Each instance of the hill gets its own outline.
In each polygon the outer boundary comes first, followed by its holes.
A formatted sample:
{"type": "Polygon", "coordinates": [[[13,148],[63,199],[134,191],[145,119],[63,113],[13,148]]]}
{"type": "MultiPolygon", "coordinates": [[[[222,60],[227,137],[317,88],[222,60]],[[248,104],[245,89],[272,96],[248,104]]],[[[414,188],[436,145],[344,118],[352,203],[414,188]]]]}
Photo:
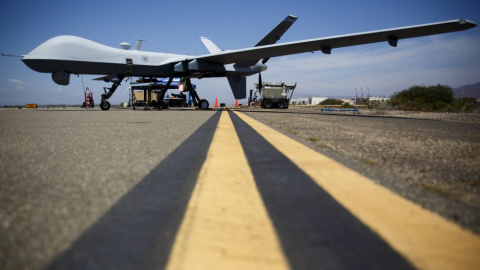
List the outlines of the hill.
{"type": "Polygon", "coordinates": [[[480,99],[480,82],[475,84],[462,86],[457,88],[453,89],[454,95],[455,98],[470,97],[478,99],[480,99]]]}

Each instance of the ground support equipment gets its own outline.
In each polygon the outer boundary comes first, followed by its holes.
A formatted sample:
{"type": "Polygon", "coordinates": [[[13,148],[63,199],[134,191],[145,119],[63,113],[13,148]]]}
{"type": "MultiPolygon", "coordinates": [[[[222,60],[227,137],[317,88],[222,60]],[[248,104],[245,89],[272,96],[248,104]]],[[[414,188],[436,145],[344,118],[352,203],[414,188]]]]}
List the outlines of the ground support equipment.
{"type": "MultiPolygon", "coordinates": [[[[271,108],[287,109],[289,107],[289,103],[297,84],[293,85],[288,85],[283,82],[260,82],[262,83],[255,84],[257,89],[258,94],[260,103],[262,108],[270,109],[271,108]]],[[[254,106],[257,102],[257,94],[255,94],[255,99],[251,102],[254,106]]]]}
{"type": "Polygon", "coordinates": [[[322,108],[321,111],[334,112],[347,112],[347,111],[356,113],[357,114],[359,114],[359,110],[358,107],[356,107],[352,109],[340,109],[326,108],[322,108]]]}
{"type": "Polygon", "coordinates": [[[173,79],[174,78],[170,78],[166,86],[161,84],[150,83],[146,85],[131,85],[130,88],[132,92],[133,101],[132,104],[133,109],[135,110],[139,107],[143,107],[144,110],[149,110],[151,106],[159,109],[159,110],[168,108],[168,104],[166,104],[163,100],[170,84],[173,79]],[[134,94],[134,90],[142,90],[144,94],[144,98],[143,101],[137,101],[134,94]],[[157,93],[157,99],[152,101],[151,98],[153,92],[157,93]]]}
{"type": "Polygon", "coordinates": [[[94,106],[93,93],[89,90],[88,86],[84,92],[84,96],[85,96],[84,102],[82,108],[94,108],[94,106]]]}

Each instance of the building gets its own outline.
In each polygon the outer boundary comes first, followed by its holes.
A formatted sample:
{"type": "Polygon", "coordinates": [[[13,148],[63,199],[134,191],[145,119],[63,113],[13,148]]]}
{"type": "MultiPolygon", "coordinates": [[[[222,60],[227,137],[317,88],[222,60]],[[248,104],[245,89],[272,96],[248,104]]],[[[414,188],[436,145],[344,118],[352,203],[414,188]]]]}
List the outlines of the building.
{"type": "Polygon", "coordinates": [[[290,102],[291,105],[309,105],[309,99],[307,98],[297,98],[295,99],[291,99],[290,102]]]}
{"type": "Polygon", "coordinates": [[[291,105],[317,105],[321,103],[323,101],[327,99],[327,97],[305,97],[301,98],[291,99],[290,102],[291,105]]]}
{"type": "Polygon", "coordinates": [[[389,98],[387,97],[356,97],[358,98],[354,98],[350,99],[350,104],[353,105],[365,105],[370,101],[377,101],[381,103],[383,103],[389,100],[389,98]]]}
{"type": "Polygon", "coordinates": [[[386,102],[391,98],[385,97],[370,97],[370,99],[368,100],[373,101],[378,101],[382,103],[385,102],[386,102]]]}
{"type": "Polygon", "coordinates": [[[318,105],[323,101],[329,98],[325,97],[312,97],[310,98],[309,99],[309,104],[312,105],[318,105]]]}

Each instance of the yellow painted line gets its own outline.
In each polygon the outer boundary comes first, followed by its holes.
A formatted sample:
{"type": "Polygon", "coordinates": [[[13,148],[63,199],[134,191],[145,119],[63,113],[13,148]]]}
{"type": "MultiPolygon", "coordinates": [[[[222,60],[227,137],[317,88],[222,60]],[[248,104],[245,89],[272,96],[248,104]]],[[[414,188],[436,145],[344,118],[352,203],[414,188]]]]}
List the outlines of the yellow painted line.
{"type": "Polygon", "coordinates": [[[254,179],[232,122],[226,111],[223,111],[205,162],[203,166],[180,228],[175,240],[173,249],[166,269],[289,269],[286,259],[282,251],[273,227],[255,184],[254,179]]]}
{"type": "Polygon", "coordinates": [[[480,269],[480,237],[473,233],[409,201],[367,178],[331,159],[311,149],[241,113],[234,112],[307,174],[319,185],[360,220],[383,238],[390,245],[419,269],[480,269]]]}

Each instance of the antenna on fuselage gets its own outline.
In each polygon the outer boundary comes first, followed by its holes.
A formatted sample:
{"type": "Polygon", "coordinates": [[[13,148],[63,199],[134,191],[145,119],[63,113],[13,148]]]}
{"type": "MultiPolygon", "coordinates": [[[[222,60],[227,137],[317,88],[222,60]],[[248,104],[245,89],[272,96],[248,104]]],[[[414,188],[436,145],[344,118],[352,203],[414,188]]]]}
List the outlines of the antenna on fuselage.
{"type": "Polygon", "coordinates": [[[125,50],[129,50],[131,48],[131,44],[127,42],[124,42],[120,43],[120,46],[125,50]]]}
{"type": "Polygon", "coordinates": [[[143,41],[152,42],[151,40],[140,39],[136,39],[137,41],[134,48],[133,49],[133,50],[137,50],[139,51],[143,42],[143,41]]]}
{"type": "MultiPolygon", "coordinates": [[[[140,39],[136,39],[137,42],[132,50],[136,50],[139,51],[143,42],[143,41],[152,42],[151,40],[140,39]]],[[[127,42],[123,42],[119,45],[125,50],[131,50],[129,49],[133,46],[129,43],[127,42]]]]}

